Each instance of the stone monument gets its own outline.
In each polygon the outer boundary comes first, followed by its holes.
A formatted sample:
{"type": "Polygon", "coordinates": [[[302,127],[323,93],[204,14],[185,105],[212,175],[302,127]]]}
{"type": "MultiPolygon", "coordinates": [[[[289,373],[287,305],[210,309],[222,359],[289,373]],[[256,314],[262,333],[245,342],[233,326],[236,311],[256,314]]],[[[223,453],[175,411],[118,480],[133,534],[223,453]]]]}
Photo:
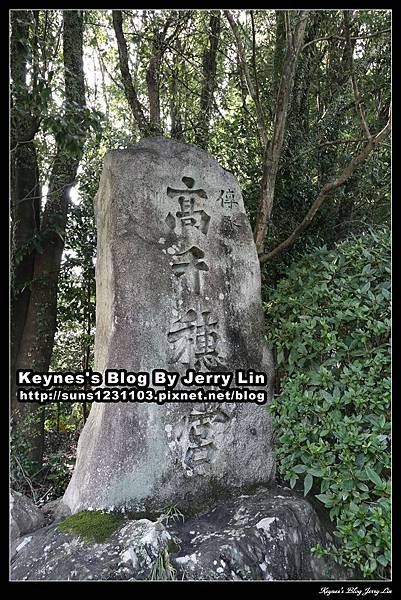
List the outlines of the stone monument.
{"type": "MultiPolygon", "coordinates": [[[[96,271],[97,309],[95,351],[95,370],[104,373],[106,369],[125,369],[130,372],[151,372],[154,368],[184,374],[191,368],[201,372],[220,372],[252,369],[266,373],[269,381],[266,390],[271,399],[273,375],[272,359],[263,339],[264,327],[260,290],[260,272],[257,254],[239,186],[233,175],[226,171],[206,152],[194,146],[156,136],[126,150],[115,150],[107,153],[95,203],[98,238],[96,271]]],[[[73,513],[86,509],[124,509],[128,511],[160,510],[173,505],[186,511],[207,504],[228,491],[245,490],[271,482],[276,474],[270,417],[265,407],[252,403],[197,403],[179,402],[162,404],[140,402],[94,403],[79,440],[75,471],[63,499],[63,505],[73,513]]]]}

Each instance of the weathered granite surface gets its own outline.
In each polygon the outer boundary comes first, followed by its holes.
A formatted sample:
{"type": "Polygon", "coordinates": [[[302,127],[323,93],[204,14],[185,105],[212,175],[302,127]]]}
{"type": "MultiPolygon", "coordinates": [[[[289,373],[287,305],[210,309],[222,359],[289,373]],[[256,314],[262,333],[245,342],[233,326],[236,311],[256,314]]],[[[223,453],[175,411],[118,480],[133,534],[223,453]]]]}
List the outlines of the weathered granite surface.
{"type": "MultiPolygon", "coordinates": [[[[260,291],[260,269],[250,226],[245,212],[241,191],[233,175],[221,168],[213,158],[197,147],[162,138],[153,138],[142,141],[132,149],[111,151],[106,155],[96,203],[98,242],[96,271],[97,303],[95,370],[120,369],[136,372],[162,368],[184,374],[189,367],[202,371],[226,371],[254,369],[268,374],[267,394],[271,399],[273,374],[272,360],[263,340],[264,327],[260,291]]],[[[149,403],[94,404],[79,441],[76,468],[63,500],[64,510],[74,512],[87,508],[126,508],[130,510],[159,509],[170,504],[185,508],[198,504],[207,505],[224,490],[245,488],[274,480],[275,468],[271,421],[265,406],[247,403],[176,403],[160,406],[149,403]]]]}
{"type": "Polygon", "coordinates": [[[58,531],[56,522],[15,541],[12,548],[11,580],[124,580],[128,581],[158,579],[223,581],[322,580],[349,579],[350,575],[343,572],[337,565],[316,557],[310,551],[311,547],[328,539],[328,535],[322,528],[315,512],[307,500],[300,497],[287,488],[276,486],[268,489],[260,488],[250,495],[241,495],[216,504],[207,511],[197,516],[173,519],[161,516],[158,520],[143,519],[126,521],[104,544],[85,543],[74,535],[58,531]]]}

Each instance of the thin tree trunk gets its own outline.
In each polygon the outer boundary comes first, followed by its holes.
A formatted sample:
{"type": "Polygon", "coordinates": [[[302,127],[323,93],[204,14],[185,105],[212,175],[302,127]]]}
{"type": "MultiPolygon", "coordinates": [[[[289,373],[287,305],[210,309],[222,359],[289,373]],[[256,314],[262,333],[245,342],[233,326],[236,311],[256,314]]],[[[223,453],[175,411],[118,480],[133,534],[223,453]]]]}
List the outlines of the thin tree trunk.
{"type": "Polygon", "coordinates": [[[162,45],[162,40],[159,32],[155,32],[152,43],[151,56],[146,74],[146,78],[149,106],[149,119],[150,131],[152,134],[159,135],[162,133],[161,124],[160,101],[160,75],[161,61],[163,52],[162,45]]]}
{"type": "Polygon", "coordinates": [[[274,54],[273,65],[273,97],[274,101],[278,97],[278,93],[282,70],[282,65],[285,53],[286,34],[285,27],[285,12],[281,10],[275,10],[276,20],[276,30],[274,54]]]}
{"type": "Polygon", "coordinates": [[[308,15],[308,11],[298,11],[291,19],[298,22],[287,33],[286,53],[283,59],[281,77],[276,99],[272,138],[266,145],[264,155],[262,183],[254,235],[258,254],[263,254],[264,244],[273,206],[277,173],[283,145],[284,136],[286,129],[287,116],[292,94],[298,57],[303,42],[308,15]]]}
{"type": "Polygon", "coordinates": [[[163,128],[161,122],[160,89],[162,59],[169,43],[176,37],[186,19],[185,13],[182,19],[178,18],[175,29],[171,35],[167,36],[168,28],[174,23],[174,15],[169,15],[166,19],[161,29],[157,18],[155,18],[152,27],[151,56],[146,74],[146,79],[149,107],[149,133],[152,135],[163,135],[163,128]]]}
{"type": "Polygon", "coordinates": [[[149,133],[150,128],[149,123],[144,113],[143,107],[139,100],[136,90],[134,86],[129,67],[128,52],[127,44],[124,36],[122,14],[121,10],[112,10],[113,20],[113,24],[117,41],[119,56],[119,60],[121,75],[126,97],[140,132],[143,137],[146,137],[149,133]]]}
{"type": "Polygon", "coordinates": [[[161,59],[158,48],[154,46],[153,51],[154,53],[151,58],[149,64],[146,77],[148,93],[150,121],[151,130],[157,133],[161,133],[160,99],[160,65],[161,59]]]}
{"type": "Polygon", "coordinates": [[[210,121],[212,109],[214,92],[216,87],[217,53],[221,28],[221,20],[219,11],[211,11],[209,23],[209,43],[203,54],[202,65],[203,63],[203,76],[200,101],[200,110],[198,120],[198,125],[195,138],[195,143],[206,150],[208,146],[210,121]]]}
{"type": "Polygon", "coordinates": [[[178,91],[177,84],[178,72],[177,53],[180,54],[182,50],[180,39],[177,39],[175,45],[177,52],[175,56],[170,81],[170,106],[171,128],[170,132],[173,139],[184,140],[183,129],[180,106],[180,95],[178,91]]]}
{"type": "Polygon", "coordinates": [[[257,88],[252,79],[246,58],[245,50],[238,25],[229,10],[223,10],[229,22],[235,39],[241,67],[247,86],[250,95],[255,105],[256,115],[260,140],[263,148],[265,148],[268,142],[268,139],[264,114],[263,109],[258,97],[257,88]]]}

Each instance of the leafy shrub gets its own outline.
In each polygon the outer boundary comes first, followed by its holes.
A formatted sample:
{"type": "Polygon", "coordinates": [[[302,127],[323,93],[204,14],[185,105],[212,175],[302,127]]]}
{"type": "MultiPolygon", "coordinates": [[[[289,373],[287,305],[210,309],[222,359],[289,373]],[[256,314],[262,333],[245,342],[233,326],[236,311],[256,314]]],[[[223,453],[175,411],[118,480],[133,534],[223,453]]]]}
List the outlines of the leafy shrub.
{"type": "Polygon", "coordinates": [[[277,370],[277,394],[270,406],[278,439],[277,454],[280,474],[293,487],[302,483],[304,495],[311,493],[328,509],[338,543],[313,549],[320,554],[331,554],[339,564],[360,570],[365,577],[388,577],[390,558],[390,312],[390,233],[385,229],[345,241],[331,251],[321,248],[290,268],[286,276],[270,294],[269,302],[265,304],[269,345],[274,348],[277,370]]]}

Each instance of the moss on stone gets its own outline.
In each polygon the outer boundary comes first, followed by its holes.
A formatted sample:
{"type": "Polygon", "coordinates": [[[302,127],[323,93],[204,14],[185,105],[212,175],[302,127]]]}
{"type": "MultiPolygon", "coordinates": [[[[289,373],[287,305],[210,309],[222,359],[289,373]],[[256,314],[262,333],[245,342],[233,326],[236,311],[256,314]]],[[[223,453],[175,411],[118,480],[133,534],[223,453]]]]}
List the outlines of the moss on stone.
{"type": "Polygon", "coordinates": [[[124,518],[118,514],[99,511],[82,511],[71,516],[57,526],[60,531],[72,533],[77,535],[85,541],[90,542],[102,543],[113,534],[123,522],[124,518]]]}

